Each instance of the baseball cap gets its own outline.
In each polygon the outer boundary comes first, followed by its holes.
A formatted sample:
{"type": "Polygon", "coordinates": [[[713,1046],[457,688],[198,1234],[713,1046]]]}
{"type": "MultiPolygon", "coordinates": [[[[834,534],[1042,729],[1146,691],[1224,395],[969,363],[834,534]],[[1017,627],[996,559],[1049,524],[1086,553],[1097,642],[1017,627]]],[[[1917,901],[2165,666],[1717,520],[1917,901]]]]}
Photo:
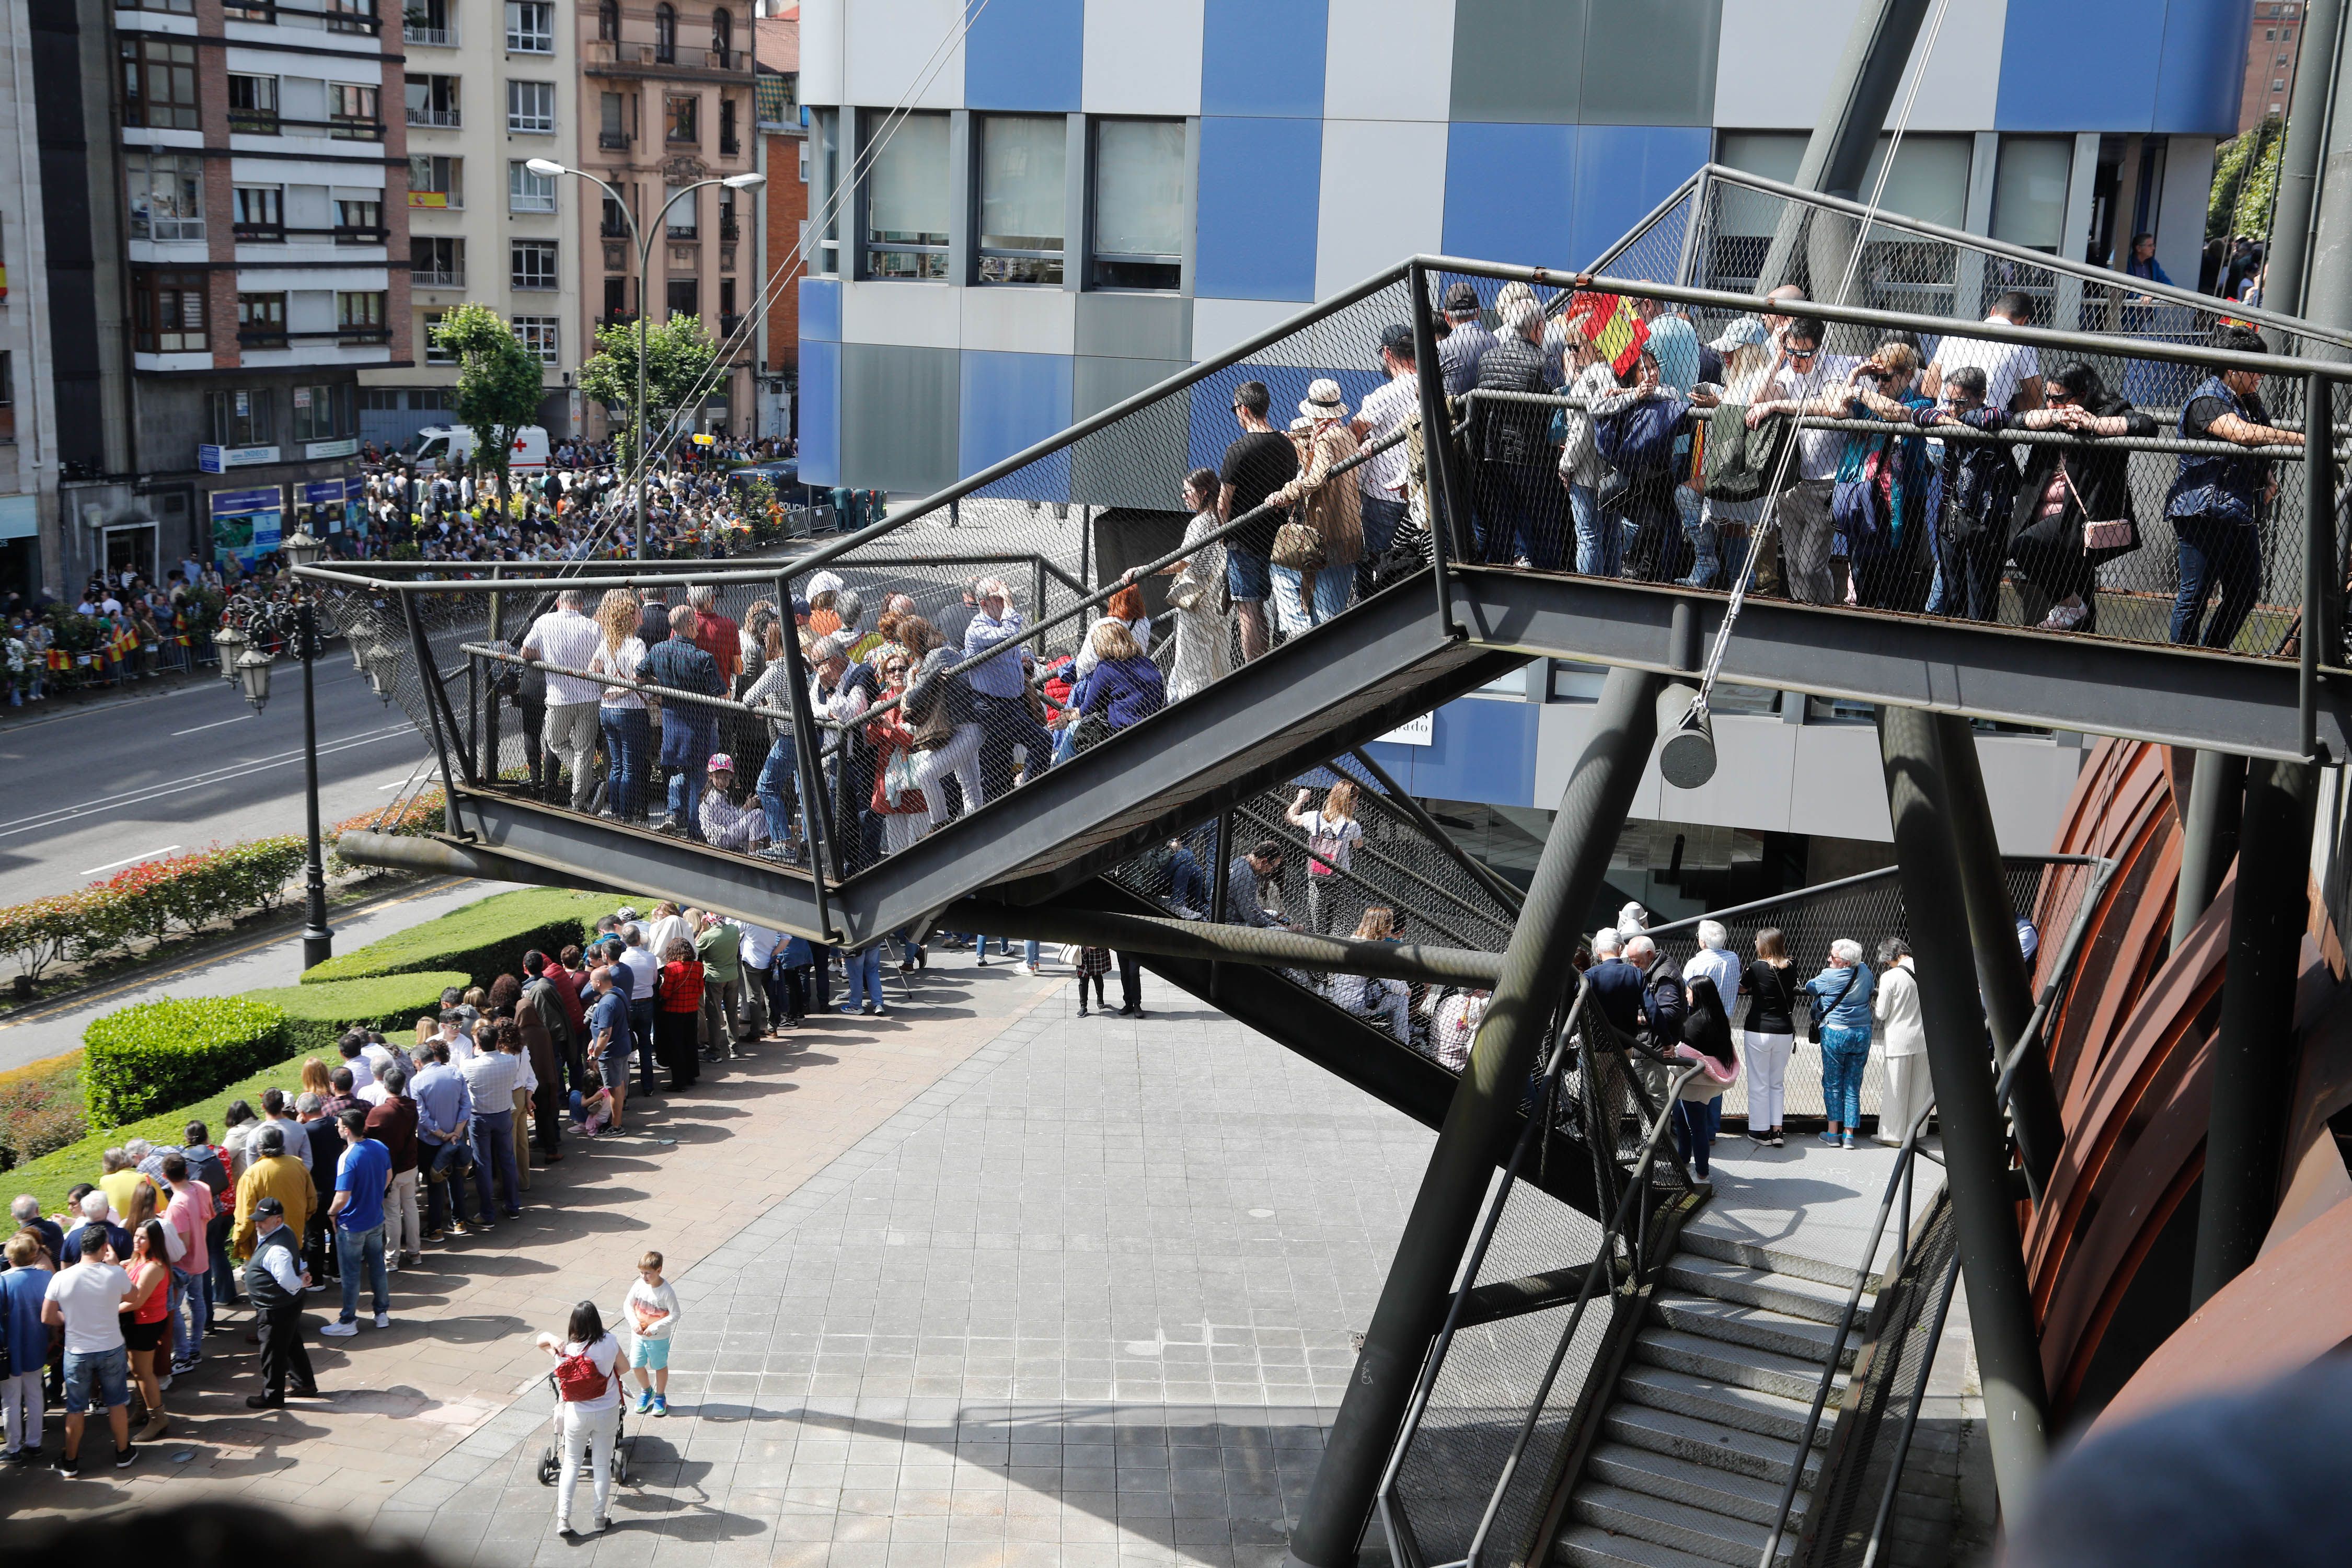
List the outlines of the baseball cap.
{"type": "Polygon", "coordinates": [[[730,754],[721,752],[711,755],[706,765],[706,771],[710,772],[725,771],[730,773],[734,772],[735,766],[734,762],[730,754]]]}
{"type": "Polygon", "coordinates": [[[1398,323],[1385,327],[1380,335],[1379,345],[1381,349],[1403,354],[1410,354],[1413,349],[1413,332],[1408,325],[1398,323]]]}
{"type": "Polygon", "coordinates": [[[274,1196],[264,1196],[255,1206],[254,1213],[258,1215],[282,1216],[284,1213],[284,1206],[281,1200],[274,1196]]]}
{"type": "Polygon", "coordinates": [[[1444,297],[1444,309],[1449,313],[1482,310],[1483,305],[1475,287],[1466,281],[1457,281],[1447,289],[1444,297]]]}
{"type": "Polygon", "coordinates": [[[1761,345],[1768,341],[1768,334],[1761,321],[1754,315],[1742,315],[1728,323],[1720,336],[1707,346],[1719,353],[1727,353],[1739,347],[1761,345]]]}

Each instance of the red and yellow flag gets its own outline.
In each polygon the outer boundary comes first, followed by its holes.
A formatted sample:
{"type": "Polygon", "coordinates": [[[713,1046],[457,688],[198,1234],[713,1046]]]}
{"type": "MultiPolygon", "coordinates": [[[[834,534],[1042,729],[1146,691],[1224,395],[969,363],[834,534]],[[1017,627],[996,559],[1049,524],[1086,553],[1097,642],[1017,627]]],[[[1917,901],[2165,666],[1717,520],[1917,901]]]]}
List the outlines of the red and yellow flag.
{"type": "Polygon", "coordinates": [[[1589,291],[1573,294],[1564,318],[1590,340],[1621,377],[1633,367],[1649,335],[1647,327],[1625,296],[1589,291]]]}

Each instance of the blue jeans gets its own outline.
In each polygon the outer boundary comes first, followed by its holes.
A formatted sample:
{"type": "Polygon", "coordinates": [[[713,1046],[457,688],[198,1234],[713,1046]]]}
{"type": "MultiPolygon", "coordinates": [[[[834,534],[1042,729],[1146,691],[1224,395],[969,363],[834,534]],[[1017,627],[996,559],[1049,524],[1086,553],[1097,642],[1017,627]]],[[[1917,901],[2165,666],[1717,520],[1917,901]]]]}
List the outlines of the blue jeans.
{"type": "Polygon", "coordinates": [[[1614,578],[1622,573],[1624,537],[1614,518],[1601,517],[1596,489],[1584,485],[1569,486],[1569,501],[1576,539],[1576,569],[1579,574],[1614,578]]]}
{"type": "Polygon", "coordinates": [[[1392,547],[1398,529],[1409,516],[1409,505],[1405,500],[1387,499],[1366,493],[1360,497],[1360,512],[1365,557],[1368,561],[1384,553],[1392,547]]]}
{"type": "MultiPolygon", "coordinates": [[[[348,1325],[356,1319],[362,1266],[376,1315],[384,1315],[390,1310],[383,1227],[381,1223],[363,1231],[354,1231],[337,1225],[333,1230],[341,1278],[341,1303],[340,1321],[348,1325]]],[[[509,1137],[509,1154],[511,1161],[511,1142],[509,1137]]]]}
{"type": "Polygon", "coordinates": [[[93,1352],[65,1352],[63,1362],[64,1397],[68,1414],[81,1416],[94,1410],[103,1412],[128,1405],[128,1352],[120,1344],[109,1350],[93,1352]]]}
{"type": "Polygon", "coordinates": [[[845,954],[844,963],[846,991],[840,1011],[853,1013],[859,1010],[861,995],[879,1012],[886,1009],[881,989],[881,943],[877,942],[861,950],[845,954]]]}
{"type": "Polygon", "coordinates": [[[1717,547],[1717,535],[1715,526],[1703,519],[1702,498],[1686,486],[1677,485],[1672,492],[1682,531],[1692,544],[1695,555],[1692,570],[1683,581],[1688,585],[1702,587],[1716,586],[1721,579],[1722,566],[1717,547]]]}
{"type": "Polygon", "coordinates": [[[677,821],[688,837],[697,839],[702,837],[698,819],[698,805],[707,782],[707,760],[688,760],[676,764],[668,783],[667,796],[667,815],[677,821]]]}
{"type": "MultiPolygon", "coordinates": [[[[653,1040],[654,1002],[649,996],[643,999],[632,999],[629,1005],[631,1036],[639,1069],[641,1092],[650,1094],[656,1091],[656,1063],[653,1040]]],[[[625,1074],[626,1065],[624,1061],[622,1070],[625,1074]]]]}
{"type": "Polygon", "coordinates": [[[209,1259],[207,1326],[213,1311],[235,1302],[238,1299],[234,1266],[226,1255],[234,1222],[233,1209],[223,1207],[207,1226],[206,1241],[209,1259]]]}
{"type": "Polygon", "coordinates": [[[791,823],[791,804],[796,794],[795,784],[796,752],[790,734],[775,738],[756,780],[755,794],[764,812],[770,844],[782,847],[788,839],[791,823]]]}
{"type": "MultiPolygon", "coordinates": [[[[427,1205],[425,1230],[442,1232],[450,1220],[466,1223],[465,1188],[471,1147],[462,1139],[439,1142],[419,1137],[420,1181],[425,1185],[427,1205]]],[[[487,1201],[481,1205],[482,1216],[488,1214],[487,1201]]]]}
{"type": "Polygon", "coordinates": [[[1325,568],[1317,573],[1311,604],[1305,596],[1302,573],[1276,564],[1270,568],[1276,618],[1286,636],[1297,636],[1339,616],[1348,608],[1354,574],[1354,567],[1325,568]]]}
{"type": "Polygon", "coordinates": [[[477,1108],[470,1123],[474,1148],[475,1181],[483,1217],[487,1220],[491,1208],[493,1167],[503,1191],[504,1213],[509,1219],[520,1214],[520,1187],[513,1144],[511,1108],[489,1113],[477,1108]]]}
{"type": "Polygon", "coordinates": [[[647,765],[651,731],[646,711],[642,708],[601,708],[600,725],[609,763],[606,805],[618,819],[630,821],[643,815],[647,804],[647,765]]]}
{"type": "Polygon", "coordinates": [[[1849,1132],[1855,1131],[1860,1116],[1860,1089],[1870,1054],[1871,1034],[1868,1028],[1823,1025],[1821,1035],[1824,1104],[1828,1121],[1849,1132]]]}
{"type": "Polygon", "coordinates": [[[1684,1100],[1676,1100],[1670,1125],[1676,1151],[1695,1174],[1704,1179],[1709,1172],[1711,1151],[1720,1127],[1722,1099],[1719,1095],[1704,1103],[1684,1100]]]}
{"type": "Polygon", "coordinates": [[[2188,644],[2226,649],[2232,644],[2255,601],[2260,581],[2260,543],[2256,530],[2246,525],[2207,517],[2171,518],[2178,542],[2179,584],[2170,624],[2169,640],[2176,645],[2188,644]],[[2221,597],[2210,621],[2206,620],[2206,599],[2217,584],[2221,597]]]}
{"type": "Polygon", "coordinates": [[[171,1320],[173,1327],[173,1361],[180,1361],[201,1353],[203,1337],[210,1321],[206,1277],[174,1267],[171,1268],[171,1320]]]}

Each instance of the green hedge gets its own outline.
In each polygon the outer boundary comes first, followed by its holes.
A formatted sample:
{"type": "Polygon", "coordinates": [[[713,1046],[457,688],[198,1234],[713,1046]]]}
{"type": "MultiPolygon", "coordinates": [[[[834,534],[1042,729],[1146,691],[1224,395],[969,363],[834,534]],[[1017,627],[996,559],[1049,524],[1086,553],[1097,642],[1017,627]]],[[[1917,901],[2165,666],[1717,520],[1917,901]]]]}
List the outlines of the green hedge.
{"type": "Polygon", "coordinates": [[[247,994],[249,999],[278,1007],[284,1016],[281,1037],[285,1051],[323,1056],[331,1067],[338,1058],[335,1047],[344,1031],[354,1026],[375,1028],[394,1038],[409,1036],[417,1016],[438,1013],[443,989],[453,985],[463,989],[476,983],[467,973],[451,970],[405,973],[261,990],[247,994]]]}
{"type": "Polygon", "coordinates": [[[85,1029],[82,1079],[89,1124],[110,1127],[144,1116],[181,1098],[193,1098],[229,1083],[285,1055],[285,1013],[268,1003],[241,996],[163,1000],[127,1007],[95,1018],[85,1029]]]}
{"type": "Polygon", "coordinates": [[[467,984],[487,985],[499,973],[520,974],[522,954],[535,947],[551,954],[564,945],[582,942],[598,919],[615,907],[612,895],[556,889],[530,889],[494,895],[326,962],[302,974],[304,985],[428,971],[457,971],[470,977],[467,984]]]}

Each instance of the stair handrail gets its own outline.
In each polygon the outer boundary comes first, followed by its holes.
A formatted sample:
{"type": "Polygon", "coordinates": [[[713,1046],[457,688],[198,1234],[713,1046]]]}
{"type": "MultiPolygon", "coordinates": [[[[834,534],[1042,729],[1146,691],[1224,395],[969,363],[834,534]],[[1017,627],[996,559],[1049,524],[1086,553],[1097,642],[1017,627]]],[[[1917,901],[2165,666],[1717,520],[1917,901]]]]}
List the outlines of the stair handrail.
{"type": "MultiPolygon", "coordinates": [[[[1759,1568],[1774,1568],[1811,1448],[1832,1387],[1839,1375],[1841,1360],[1891,1211],[1899,1194],[1904,1201],[1903,1228],[1892,1269],[1897,1269],[1909,1237],[1911,1181],[1915,1158],[1935,1158],[1921,1144],[1937,1104],[1932,1091],[1906,1134],[1887,1183],[1867,1242],[1853,1271],[1854,1277],[1810,1407],[1804,1430],[1782,1491],[1776,1517],[1759,1560],[1759,1568]]],[[[2116,858],[2069,856],[2062,863],[2091,865],[2091,878],[2077,902],[2067,933],[2017,1046],[2004,1060],[1996,1089],[1997,1110],[2006,1111],[2014,1074],[2031,1049],[2038,1047],[2057,996],[2077,957],[2097,902],[2119,862],[2116,858]]],[[[1904,1466],[1899,1456],[1888,1483],[1888,1500],[1904,1466]]],[[[1882,1500],[1882,1521],[1888,1502],[1882,1500]]]]}
{"type": "MultiPolygon", "coordinates": [[[[1624,1239],[1636,1198],[1649,1191],[1648,1175],[1683,1086],[1701,1070],[1701,1063],[1683,1063],[1620,1037],[1596,1005],[1590,978],[1580,977],[1578,993],[1544,1074],[1548,1095],[1556,1092],[1573,1037],[1578,1063],[1590,1084],[1597,1069],[1591,1037],[1595,1023],[1619,1045],[1675,1068],[1662,1107],[1649,1117],[1642,1146],[1582,1279],[1573,1308],[1490,1495],[1465,1555],[1440,1568],[1477,1568],[1496,1521],[1602,1272],[1616,1281],[1616,1244],[1624,1239]]],[[[1440,1332],[1432,1348],[1375,1498],[1384,1531],[1399,1561],[1418,1564],[1420,1558],[1408,1524],[1397,1516],[1394,1489],[1465,1310],[1532,1132],[1549,1117],[1531,1118],[1483,1222],[1440,1332]]],[[[1638,1248],[1626,1240],[1628,1257],[1636,1276],[1643,1268],[1638,1248]]],[[[1648,1101],[1629,1073],[1626,1081],[1647,1113],[1648,1101]]],[[[1586,1128],[1587,1140],[1598,1145],[1599,1129],[1586,1128]]]]}

